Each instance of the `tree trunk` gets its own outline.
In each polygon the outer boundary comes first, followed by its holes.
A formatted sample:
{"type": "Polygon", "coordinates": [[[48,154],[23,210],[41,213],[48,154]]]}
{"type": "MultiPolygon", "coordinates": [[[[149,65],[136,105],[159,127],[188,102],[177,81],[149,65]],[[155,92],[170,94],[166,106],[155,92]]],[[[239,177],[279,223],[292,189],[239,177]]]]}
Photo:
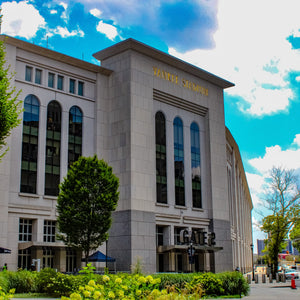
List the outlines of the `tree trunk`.
{"type": "Polygon", "coordinates": [[[85,266],[87,266],[88,262],[89,251],[87,250],[85,250],[85,266]]]}

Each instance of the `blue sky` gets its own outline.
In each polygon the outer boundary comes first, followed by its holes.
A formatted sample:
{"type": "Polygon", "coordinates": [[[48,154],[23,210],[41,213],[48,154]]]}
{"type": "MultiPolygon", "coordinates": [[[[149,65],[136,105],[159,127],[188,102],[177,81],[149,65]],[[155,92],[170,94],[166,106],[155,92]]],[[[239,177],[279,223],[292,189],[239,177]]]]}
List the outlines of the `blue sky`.
{"type": "MultiPolygon", "coordinates": [[[[99,64],[91,55],[95,52],[128,38],[133,38],[177,57],[235,83],[235,87],[225,90],[225,104],[226,124],[239,145],[255,208],[259,207],[265,181],[272,166],[279,166],[289,169],[295,169],[300,175],[300,20],[299,16],[300,0],[180,0],[99,0],[49,1],[45,0],[11,1],[0,1],[3,15],[1,32],[93,63],[99,64]]],[[[254,227],[254,241],[264,236],[254,227]]],[[[253,215],[254,226],[260,218],[255,209],[253,215]]]]}

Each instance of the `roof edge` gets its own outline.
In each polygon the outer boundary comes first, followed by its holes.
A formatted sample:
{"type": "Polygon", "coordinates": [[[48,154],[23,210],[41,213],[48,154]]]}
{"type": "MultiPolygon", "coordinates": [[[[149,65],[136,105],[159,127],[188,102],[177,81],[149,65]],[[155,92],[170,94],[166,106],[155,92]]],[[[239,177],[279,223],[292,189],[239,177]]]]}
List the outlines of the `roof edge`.
{"type": "Polygon", "coordinates": [[[117,55],[122,52],[129,50],[133,50],[173,66],[181,70],[202,78],[214,84],[223,88],[227,88],[235,86],[234,84],[224,79],[186,62],[171,55],[163,52],[157,49],[131,38],[130,38],[99,51],[93,54],[95,58],[101,61],[111,57],[117,55]]]}
{"type": "Polygon", "coordinates": [[[105,75],[110,75],[113,71],[97,65],[66,55],[59,52],[48,49],[19,39],[6,35],[0,34],[0,41],[5,43],[30,52],[49,58],[74,66],[90,71],[96,72],[105,75]]]}

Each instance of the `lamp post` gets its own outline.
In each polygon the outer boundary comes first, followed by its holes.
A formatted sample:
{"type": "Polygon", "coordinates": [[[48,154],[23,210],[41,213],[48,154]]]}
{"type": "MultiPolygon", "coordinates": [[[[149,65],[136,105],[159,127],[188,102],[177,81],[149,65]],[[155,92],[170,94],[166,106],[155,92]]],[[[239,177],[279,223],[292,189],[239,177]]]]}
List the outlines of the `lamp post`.
{"type": "Polygon", "coordinates": [[[251,242],[250,248],[251,246],[252,258],[252,281],[256,280],[254,278],[254,265],[253,254],[253,250],[254,246],[251,242]]]}
{"type": "Polygon", "coordinates": [[[107,247],[108,249],[108,240],[107,238],[105,242],[106,244],[106,253],[105,257],[106,255],[105,260],[105,267],[107,270],[107,263],[108,251],[107,247]]]}

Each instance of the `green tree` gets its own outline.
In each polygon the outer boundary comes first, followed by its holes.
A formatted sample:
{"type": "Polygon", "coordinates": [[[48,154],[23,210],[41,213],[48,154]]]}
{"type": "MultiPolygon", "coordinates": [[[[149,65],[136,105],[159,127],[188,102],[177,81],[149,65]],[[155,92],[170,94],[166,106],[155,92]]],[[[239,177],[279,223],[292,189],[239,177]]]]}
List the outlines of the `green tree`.
{"type": "Polygon", "coordinates": [[[58,196],[57,204],[58,218],[57,218],[60,234],[58,238],[64,241],[68,246],[77,248],[84,252],[85,260],[87,265],[89,252],[98,248],[108,237],[108,231],[111,225],[111,214],[116,208],[119,196],[118,190],[119,184],[118,178],[113,174],[112,169],[107,163],[102,160],[98,160],[96,155],[93,157],[81,157],[75,162],[71,166],[64,180],[60,185],[60,192],[58,196]]]}
{"type": "Polygon", "coordinates": [[[300,190],[298,184],[298,179],[294,174],[294,170],[287,170],[273,167],[270,173],[270,180],[268,184],[266,203],[266,206],[270,213],[270,214],[263,219],[261,229],[268,234],[268,238],[265,242],[266,245],[265,250],[268,256],[271,266],[271,271],[274,277],[278,269],[278,254],[285,248],[285,240],[288,239],[288,234],[290,230],[299,218],[299,210],[300,190]]]}
{"type": "Polygon", "coordinates": [[[292,229],[290,233],[290,238],[292,241],[293,248],[294,246],[300,253],[300,220],[299,220],[292,229]]]}
{"type": "MultiPolygon", "coordinates": [[[[20,107],[21,102],[17,100],[18,96],[20,92],[16,92],[15,87],[11,87],[10,81],[12,80],[13,76],[9,71],[9,67],[6,66],[5,53],[5,49],[3,41],[0,41],[0,161],[8,150],[6,141],[6,139],[10,134],[12,129],[16,127],[20,124],[21,120],[19,116],[22,111],[20,107]]],[[[2,17],[0,14],[0,28],[1,26],[1,21],[2,17]]]]}

